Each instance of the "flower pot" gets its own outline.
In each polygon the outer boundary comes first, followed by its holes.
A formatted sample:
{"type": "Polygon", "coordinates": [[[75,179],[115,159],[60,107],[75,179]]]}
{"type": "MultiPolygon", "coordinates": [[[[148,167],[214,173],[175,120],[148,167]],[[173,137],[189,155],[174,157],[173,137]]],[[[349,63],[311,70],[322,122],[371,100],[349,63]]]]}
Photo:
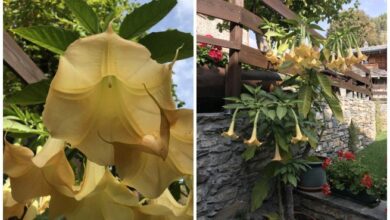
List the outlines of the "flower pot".
{"type": "Polygon", "coordinates": [[[372,195],[367,194],[366,190],[357,194],[353,194],[352,192],[347,189],[341,190],[335,189],[337,188],[332,187],[331,190],[333,195],[347,199],[354,202],[358,203],[362,205],[367,206],[372,208],[377,206],[380,202],[380,199],[372,195]]]}
{"type": "Polygon", "coordinates": [[[308,164],[311,168],[301,175],[299,185],[298,183],[298,188],[301,190],[311,192],[321,191],[322,187],[322,185],[326,183],[327,182],[325,170],[322,167],[322,161],[324,158],[319,157],[320,160],[321,158],[321,161],[315,162],[308,162],[308,164]]]}

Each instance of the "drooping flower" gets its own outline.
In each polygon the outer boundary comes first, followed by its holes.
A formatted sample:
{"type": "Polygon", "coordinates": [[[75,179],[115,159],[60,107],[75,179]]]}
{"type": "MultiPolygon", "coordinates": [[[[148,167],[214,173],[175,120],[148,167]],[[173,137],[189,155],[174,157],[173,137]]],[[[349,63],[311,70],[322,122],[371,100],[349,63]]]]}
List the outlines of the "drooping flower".
{"type": "Polygon", "coordinates": [[[268,61],[272,63],[271,64],[275,65],[279,63],[279,58],[277,56],[277,52],[271,49],[269,49],[265,56],[268,61]]]}
{"type": "Polygon", "coordinates": [[[262,144],[257,138],[257,124],[260,111],[261,110],[258,110],[255,117],[254,122],[254,126],[252,132],[251,138],[248,140],[247,141],[245,138],[244,143],[251,147],[258,147],[262,144]]]}
{"type": "Polygon", "coordinates": [[[154,101],[150,99],[143,85],[146,84],[152,93],[163,107],[167,109],[174,109],[175,105],[171,95],[171,80],[173,63],[167,64],[160,64],[150,58],[151,54],[145,47],[137,43],[123,39],[115,33],[110,25],[106,32],[80,39],[71,44],[60,58],[59,68],[51,84],[43,115],[44,123],[53,137],[65,140],[82,151],[90,160],[102,165],[114,165],[114,147],[112,143],[119,142],[134,146],[142,142],[144,147],[137,149],[148,153],[153,152],[164,159],[168,150],[163,148],[158,142],[160,131],[160,112],[154,101]]]}
{"type": "Polygon", "coordinates": [[[25,204],[23,203],[18,202],[13,199],[11,191],[10,182],[8,178],[3,186],[3,219],[8,219],[11,217],[16,217],[19,219],[23,216],[25,204]]]}
{"type": "Polygon", "coordinates": [[[331,195],[331,189],[328,183],[326,183],[322,185],[322,190],[323,194],[327,196],[331,195]]]}
{"type": "Polygon", "coordinates": [[[166,189],[162,195],[158,198],[149,201],[147,205],[140,206],[138,209],[139,213],[138,214],[137,219],[150,219],[148,218],[155,219],[178,219],[189,220],[193,219],[192,209],[193,199],[193,192],[191,191],[189,195],[186,200],[187,200],[185,204],[180,204],[182,203],[177,202],[168,189],[166,189]]]}
{"type": "Polygon", "coordinates": [[[355,160],[355,156],[354,153],[353,153],[349,151],[348,151],[344,153],[344,158],[347,160],[355,160]]]}
{"type": "Polygon", "coordinates": [[[362,54],[362,53],[360,49],[361,48],[356,48],[357,52],[357,58],[358,62],[366,61],[368,57],[366,55],[362,54]]]}
{"type": "Polygon", "coordinates": [[[330,158],[326,158],[323,162],[322,164],[322,168],[325,169],[331,164],[331,159],[330,158]]]}
{"type": "Polygon", "coordinates": [[[291,142],[294,144],[296,144],[301,141],[303,142],[308,141],[308,137],[302,134],[302,133],[298,124],[297,122],[296,124],[296,136],[292,137],[291,142]]]}
{"type": "Polygon", "coordinates": [[[37,216],[43,214],[48,207],[49,209],[50,196],[45,196],[33,200],[33,202],[29,205],[25,214],[23,218],[23,220],[32,220],[36,219],[37,216]]]}
{"type": "Polygon", "coordinates": [[[228,131],[222,133],[222,136],[230,138],[234,140],[238,139],[240,137],[234,132],[235,122],[236,117],[238,110],[239,112],[239,108],[235,109],[235,110],[233,114],[232,120],[230,125],[228,131]]]}
{"type": "Polygon", "coordinates": [[[275,145],[275,150],[274,159],[273,157],[272,161],[281,161],[282,159],[281,154],[280,156],[279,147],[277,143],[275,145]]]}
{"type": "Polygon", "coordinates": [[[345,59],[347,65],[350,66],[354,64],[360,63],[359,62],[359,61],[357,57],[353,54],[353,51],[351,47],[348,50],[348,54],[346,58],[345,59]]]}
{"type": "Polygon", "coordinates": [[[366,174],[364,174],[363,178],[361,180],[361,184],[363,185],[368,189],[372,187],[373,183],[372,178],[371,179],[370,175],[366,174]]]}
{"type": "Polygon", "coordinates": [[[75,178],[72,168],[68,162],[64,151],[65,145],[64,141],[52,138],[49,138],[41,151],[34,156],[34,153],[28,148],[11,144],[7,141],[5,141],[4,159],[4,172],[9,176],[12,189],[12,195],[15,200],[22,203],[37,197],[49,195],[54,190],[58,191],[65,195],[70,196],[74,194],[73,187],[75,178]]]}
{"type": "Polygon", "coordinates": [[[297,48],[296,46],[294,50],[296,55],[303,58],[303,59],[310,58],[313,53],[312,52],[312,48],[311,46],[304,43],[300,44],[297,48]]]}
{"type": "Polygon", "coordinates": [[[49,219],[56,219],[61,216],[67,219],[81,220],[88,219],[107,219],[130,220],[135,220],[135,213],[133,209],[138,206],[138,196],[115,178],[110,172],[103,167],[104,173],[96,178],[89,179],[87,184],[91,187],[83,187],[79,193],[84,195],[78,199],[65,196],[59,193],[53,193],[50,203],[49,219]]]}
{"type": "MultiPolygon", "coordinates": [[[[192,147],[193,143],[193,115],[192,110],[184,109],[164,109],[153,95],[149,93],[150,97],[156,104],[160,110],[161,116],[161,122],[162,128],[159,130],[166,130],[167,134],[159,136],[167,136],[165,141],[169,144],[166,160],[164,160],[152,154],[141,151],[134,150],[134,146],[126,147],[128,143],[121,143],[117,142],[113,143],[115,150],[115,162],[118,174],[122,179],[125,184],[135,188],[144,195],[150,198],[156,198],[174,181],[185,175],[192,175],[192,169],[193,165],[192,161],[193,155],[192,147]]],[[[150,90],[146,89],[147,93],[150,90]]]]}

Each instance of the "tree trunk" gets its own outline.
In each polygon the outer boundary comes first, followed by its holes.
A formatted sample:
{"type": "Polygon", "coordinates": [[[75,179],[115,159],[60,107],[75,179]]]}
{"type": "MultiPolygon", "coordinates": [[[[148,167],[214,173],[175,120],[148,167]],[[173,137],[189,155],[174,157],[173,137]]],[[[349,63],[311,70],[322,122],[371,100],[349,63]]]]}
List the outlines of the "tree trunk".
{"type": "Polygon", "coordinates": [[[285,188],[285,206],[286,210],[285,213],[286,219],[291,220],[295,220],[294,215],[294,204],[293,193],[293,189],[294,187],[292,185],[288,184],[289,185],[285,185],[284,190],[285,188]]]}

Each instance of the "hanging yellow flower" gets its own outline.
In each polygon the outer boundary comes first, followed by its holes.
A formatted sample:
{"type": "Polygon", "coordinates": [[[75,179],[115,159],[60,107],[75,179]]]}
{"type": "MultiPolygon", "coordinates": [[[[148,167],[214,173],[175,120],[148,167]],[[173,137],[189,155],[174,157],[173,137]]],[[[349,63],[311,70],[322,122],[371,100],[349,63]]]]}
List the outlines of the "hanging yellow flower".
{"type": "Polygon", "coordinates": [[[262,144],[257,138],[257,124],[260,111],[261,110],[258,110],[255,117],[254,122],[254,126],[252,132],[251,138],[248,140],[244,140],[244,143],[250,147],[258,147],[262,144]]]}
{"type": "Polygon", "coordinates": [[[23,216],[25,204],[24,203],[20,203],[14,200],[14,197],[13,199],[11,191],[10,182],[8,178],[3,186],[3,219],[5,219],[5,220],[11,217],[16,217],[19,219],[23,216]]]}
{"type": "Polygon", "coordinates": [[[52,138],[49,138],[42,150],[35,156],[33,152],[28,148],[11,144],[7,141],[5,141],[4,159],[4,173],[8,175],[10,179],[12,190],[12,195],[15,200],[22,203],[37,197],[48,195],[53,191],[58,191],[68,196],[72,196],[74,192],[73,187],[75,178],[71,167],[68,162],[64,151],[65,145],[64,141],[52,138]]]}
{"type": "Polygon", "coordinates": [[[165,159],[168,151],[159,141],[161,116],[159,109],[145,90],[144,85],[147,85],[149,90],[159,102],[161,106],[167,109],[174,109],[175,105],[171,95],[171,79],[173,63],[169,64],[160,64],[150,58],[151,54],[145,47],[137,43],[123,39],[114,32],[111,25],[106,32],[80,39],[71,44],[60,58],[59,68],[51,84],[43,115],[44,123],[53,137],[65,140],[82,151],[90,160],[102,165],[114,165],[114,147],[112,143],[117,142],[125,143],[129,146],[143,145],[138,150],[156,154],[165,159]]]}
{"type": "Polygon", "coordinates": [[[282,158],[279,151],[279,147],[277,143],[275,143],[275,151],[274,158],[271,160],[276,161],[281,161],[282,159],[282,158]]]}
{"type": "Polygon", "coordinates": [[[232,120],[230,125],[228,131],[222,133],[222,136],[230,138],[233,140],[235,140],[239,138],[239,136],[234,132],[235,122],[236,116],[239,109],[238,108],[236,109],[235,110],[233,114],[232,120]]]}
{"type": "Polygon", "coordinates": [[[357,58],[358,62],[366,61],[368,57],[366,55],[362,54],[361,50],[360,49],[360,48],[355,49],[357,50],[357,58]]]}
{"type": "Polygon", "coordinates": [[[82,198],[78,199],[68,197],[58,193],[53,193],[50,203],[49,219],[56,219],[61,216],[67,219],[77,220],[94,219],[136,220],[133,208],[138,207],[138,197],[135,193],[131,191],[123,184],[113,177],[111,173],[106,169],[101,177],[89,179],[90,183],[90,186],[94,185],[94,187],[84,187],[80,193],[84,195],[82,198]],[[81,192],[86,189],[85,193],[81,192]]]}
{"type": "Polygon", "coordinates": [[[304,135],[302,133],[298,124],[297,122],[296,125],[296,136],[293,137],[291,141],[294,144],[296,144],[301,141],[303,142],[308,141],[308,137],[307,137],[304,135]]]}
{"type": "Polygon", "coordinates": [[[271,49],[270,48],[266,54],[266,58],[270,63],[271,61],[271,64],[275,65],[279,63],[279,58],[277,56],[277,52],[271,49]]]}

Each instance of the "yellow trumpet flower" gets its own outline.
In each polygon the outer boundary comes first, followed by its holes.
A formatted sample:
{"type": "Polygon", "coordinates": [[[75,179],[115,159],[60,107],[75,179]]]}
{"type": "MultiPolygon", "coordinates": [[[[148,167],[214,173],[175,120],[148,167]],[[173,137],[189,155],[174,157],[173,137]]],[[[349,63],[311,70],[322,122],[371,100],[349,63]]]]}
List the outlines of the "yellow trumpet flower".
{"type": "Polygon", "coordinates": [[[279,151],[279,147],[277,143],[275,145],[275,151],[274,158],[271,160],[276,161],[281,161],[282,159],[282,158],[279,151]]]}
{"type": "Polygon", "coordinates": [[[28,148],[11,144],[7,141],[5,141],[4,159],[4,172],[9,176],[12,189],[12,195],[15,200],[22,203],[31,199],[42,196],[49,195],[54,190],[58,191],[68,196],[72,196],[74,192],[73,187],[75,178],[71,167],[67,160],[64,150],[65,146],[65,142],[54,138],[49,138],[42,150],[34,156],[34,153],[28,148]]]}
{"type": "Polygon", "coordinates": [[[252,132],[251,138],[248,140],[244,140],[244,143],[251,147],[258,147],[262,144],[257,138],[257,124],[260,111],[261,110],[258,110],[255,117],[254,122],[254,126],[252,132]]]}
{"type": "Polygon", "coordinates": [[[296,55],[301,57],[303,58],[307,58],[311,57],[312,51],[312,47],[304,43],[300,44],[297,48],[296,46],[294,50],[296,55]]]}
{"type": "Polygon", "coordinates": [[[274,65],[279,63],[279,57],[278,59],[277,54],[274,50],[270,49],[266,54],[266,59],[272,63],[273,65],[274,63],[274,65]]]}
{"type": "Polygon", "coordinates": [[[65,217],[67,219],[77,220],[92,219],[102,219],[135,220],[135,213],[133,209],[138,206],[138,196],[127,188],[127,186],[118,181],[110,172],[103,167],[104,174],[97,178],[90,178],[86,184],[91,187],[83,187],[80,192],[84,196],[78,199],[65,196],[59,193],[53,193],[50,203],[49,219],[56,219],[61,216],[65,217]]]}
{"type": "Polygon", "coordinates": [[[239,137],[234,131],[236,115],[239,109],[238,108],[234,111],[231,123],[227,132],[223,132],[222,135],[222,136],[230,138],[234,140],[238,139],[239,137]]]}
{"type": "Polygon", "coordinates": [[[297,122],[296,127],[296,136],[292,138],[291,142],[294,144],[296,144],[301,141],[303,142],[308,141],[308,137],[307,137],[304,135],[302,135],[300,128],[297,122]]]}
{"type": "Polygon", "coordinates": [[[366,61],[368,57],[366,55],[362,54],[361,50],[359,49],[361,48],[357,48],[357,58],[358,62],[366,61]]]}
{"type": "MultiPolygon", "coordinates": [[[[145,90],[144,85],[146,85],[164,109],[175,109],[175,104],[171,95],[172,66],[174,62],[167,64],[160,64],[151,59],[151,53],[142,45],[122,38],[109,26],[106,32],[82,38],[71,44],[60,58],[59,66],[56,74],[52,81],[43,114],[43,120],[50,133],[54,138],[63,139],[79,149],[91,160],[101,165],[114,165],[114,143],[118,142],[133,146],[143,144],[139,149],[149,153],[153,153],[165,159],[167,150],[164,145],[159,143],[160,125],[161,117],[159,109],[145,90]]],[[[122,147],[132,147],[122,145],[122,147]]]]}
{"type": "Polygon", "coordinates": [[[12,196],[10,184],[10,180],[8,178],[3,186],[3,219],[8,219],[11,217],[16,217],[19,219],[23,216],[25,204],[15,201],[13,197],[12,196]]]}

